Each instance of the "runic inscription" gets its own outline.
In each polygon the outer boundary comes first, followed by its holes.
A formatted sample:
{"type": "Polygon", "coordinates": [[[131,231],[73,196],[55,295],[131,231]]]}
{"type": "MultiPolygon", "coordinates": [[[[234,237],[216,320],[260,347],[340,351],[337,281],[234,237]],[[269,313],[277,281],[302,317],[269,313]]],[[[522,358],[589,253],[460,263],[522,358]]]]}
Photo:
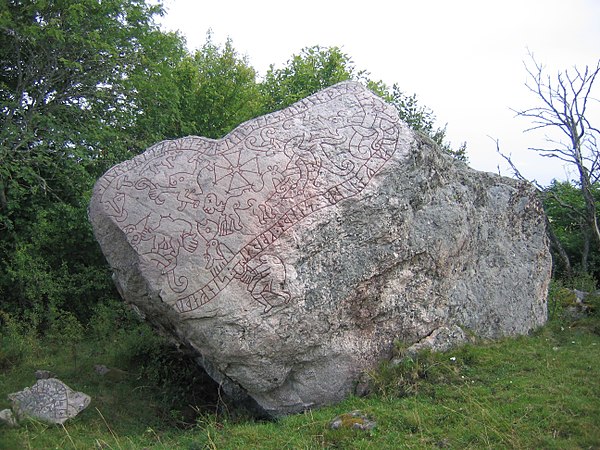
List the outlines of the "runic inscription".
{"type": "Polygon", "coordinates": [[[123,232],[144,263],[158,271],[168,295],[162,297],[181,313],[194,311],[214,299],[231,283],[239,283],[251,298],[267,312],[275,306],[289,302],[291,296],[286,287],[286,266],[282,256],[270,253],[271,244],[310,215],[361,193],[394,153],[398,142],[399,126],[396,114],[391,108],[357,83],[344,83],[315,94],[284,110],[246,122],[221,140],[191,137],[159,143],[140,155],[111,169],[98,182],[95,195],[100,197],[103,210],[123,232]]]}
{"type": "Polygon", "coordinates": [[[83,393],[74,391],[59,380],[54,378],[38,380],[32,387],[16,393],[9,394],[9,397],[12,401],[20,415],[29,415],[53,423],[63,423],[68,419],[75,416],[89,405],[90,397],[83,393]]]}

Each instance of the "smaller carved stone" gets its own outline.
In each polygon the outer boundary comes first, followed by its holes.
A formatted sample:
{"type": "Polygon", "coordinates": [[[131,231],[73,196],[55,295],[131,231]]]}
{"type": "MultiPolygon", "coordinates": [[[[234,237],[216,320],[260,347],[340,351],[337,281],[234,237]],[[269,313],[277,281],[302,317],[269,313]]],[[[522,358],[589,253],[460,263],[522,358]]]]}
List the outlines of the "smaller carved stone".
{"type": "Polygon", "coordinates": [[[19,418],[26,416],[30,416],[46,422],[57,424],[61,424],[80,413],[89,405],[91,398],[87,395],[83,393],[74,391],[58,379],[52,378],[39,380],[30,388],[14,393],[7,395],[13,405],[13,409],[19,418]]]}

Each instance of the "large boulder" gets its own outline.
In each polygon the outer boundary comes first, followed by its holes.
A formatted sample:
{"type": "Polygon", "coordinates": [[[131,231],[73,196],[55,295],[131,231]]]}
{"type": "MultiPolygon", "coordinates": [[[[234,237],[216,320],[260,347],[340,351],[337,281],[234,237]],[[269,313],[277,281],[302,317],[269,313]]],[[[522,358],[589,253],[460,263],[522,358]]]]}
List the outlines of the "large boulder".
{"type": "Polygon", "coordinates": [[[411,131],[398,117],[396,110],[359,84],[348,82],[332,86],[283,110],[246,122],[221,140],[192,137],[158,143],[144,153],[109,170],[96,184],[89,212],[95,235],[114,273],[115,282],[123,298],[143,314],[157,328],[193,350],[208,373],[238,400],[248,399],[261,413],[276,416],[342,400],[365,372],[391,356],[394,340],[410,345],[459,327],[488,338],[526,333],[546,321],[546,295],[551,266],[542,209],[533,189],[528,184],[476,171],[442,153],[430,140],[411,131]]]}

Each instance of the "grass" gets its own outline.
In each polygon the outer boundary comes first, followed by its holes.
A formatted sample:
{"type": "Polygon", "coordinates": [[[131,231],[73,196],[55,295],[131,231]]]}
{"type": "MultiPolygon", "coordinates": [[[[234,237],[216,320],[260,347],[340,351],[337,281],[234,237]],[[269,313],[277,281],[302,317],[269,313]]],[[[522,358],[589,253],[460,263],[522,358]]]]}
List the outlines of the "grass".
{"type": "Polygon", "coordinates": [[[529,336],[485,342],[438,354],[424,353],[396,367],[383,365],[372,374],[372,394],[363,398],[350,398],[337,405],[284,418],[276,422],[256,422],[247,418],[236,418],[220,409],[202,407],[202,396],[195,397],[177,370],[194,378],[193,368],[162,358],[152,346],[165,350],[158,341],[151,341],[142,325],[127,325],[100,338],[97,332],[88,332],[73,352],[56,342],[43,343],[33,336],[4,334],[0,359],[0,410],[9,406],[6,395],[33,383],[35,369],[49,369],[73,388],[90,394],[93,400],[89,408],[63,426],[52,426],[31,420],[16,429],[0,427],[0,449],[287,449],[354,448],[358,449],[503,448],[587,449],[600,447],[600,319],[596,316],[572,322],[557,314],[549,324],[529,336]],[[330,429],[329,424],[335,416],[359,409],[378,423],[374,430],[330,429]],[[120,368],[117,376],[106,378],[93,372],[94,363],[120,368]],[[194,398],[198,413],[193,418],[185,418],[185,402],[194,398]],[[22,354],[16,355],[10,349],[22,345],[22,354]],[[160,371],[165,365],[174,364],[171,370],[160,371]]]}

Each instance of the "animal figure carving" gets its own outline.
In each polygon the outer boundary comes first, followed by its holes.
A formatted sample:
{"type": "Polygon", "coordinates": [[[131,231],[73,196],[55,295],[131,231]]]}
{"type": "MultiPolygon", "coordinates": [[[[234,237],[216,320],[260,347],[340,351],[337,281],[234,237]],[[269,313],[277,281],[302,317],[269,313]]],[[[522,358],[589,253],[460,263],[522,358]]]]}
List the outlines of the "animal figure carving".
{"type": "Polygon", "coordinates": [[[208,244],[205,252],[206,268],[215,276],[217,276],[234,256],[234,254],[226,245],[221,243],[217,239],[212,239],[208,244]]]}

